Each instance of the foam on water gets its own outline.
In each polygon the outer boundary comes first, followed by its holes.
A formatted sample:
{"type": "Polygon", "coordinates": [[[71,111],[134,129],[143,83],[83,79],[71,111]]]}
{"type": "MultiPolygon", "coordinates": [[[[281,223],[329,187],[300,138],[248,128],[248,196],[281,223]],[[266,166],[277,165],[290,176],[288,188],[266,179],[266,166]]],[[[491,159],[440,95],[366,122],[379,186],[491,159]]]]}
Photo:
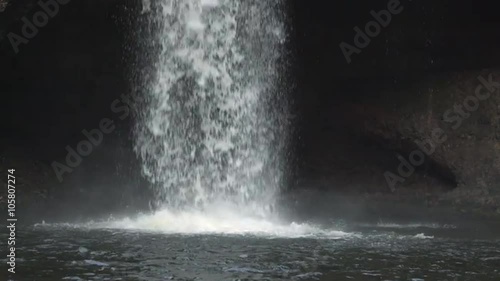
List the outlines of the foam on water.
{"type": "Polygon", "coordinates": [[[380,222],[376,224],[361,224],[360,226],[374,227],[383,228],[397,228],[401,229],[410,228],[421,228],[440,229],[454,229],[457,227],[456,226],[449,224],[427,223],[409,223],[407,224],[389,223],[380,222]]]}
{"type": "Polygon", "coordinates": [[[417,234],[413,237],[415,238],[424,239],[434,239],[434,236],[428,236],[423,233],[419,233],[421,234],[417,234]]]}
{"type": "Polygon", "coordinates": [[[134,218],[128,218],[120,220],[111,221],[104,223],[94,224],[93,227],[135,230],[151,232],[157,232],[169,234],[201,234],[248,235],[266,237],[299,238],[304,237],[334,239],[346,238],[354,235],[352,234],[335,230],[326,230],[316,226],[304,223],[284,222],[276,218],[272,219],[244,214],[239,213],[235,213],[235,209],[217,208],[212,208],[210,213],[199,211],[172,211],[167,209],[159,211],[153,214],[144,215],[140,215],[134,218]]]}

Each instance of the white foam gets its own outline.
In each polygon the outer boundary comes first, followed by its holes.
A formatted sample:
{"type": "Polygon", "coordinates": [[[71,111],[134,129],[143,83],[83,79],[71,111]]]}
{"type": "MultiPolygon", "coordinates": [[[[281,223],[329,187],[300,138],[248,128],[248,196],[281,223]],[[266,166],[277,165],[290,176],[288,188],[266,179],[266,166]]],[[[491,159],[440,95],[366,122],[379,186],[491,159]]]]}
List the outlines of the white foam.
{"type": "Polygon", "coordinates": [[[360,226],[367,227],[389,228],[405,229],[406,228],[421,228],[440,229],[453,229],[457,228],[456,226],[447,224],[429,223],[409,223],[407,224],[389,223],[380,222],[375,225],[376,224],[360,224],[360,226]]]}
{"type": "Polygon", "coordinates": [[[435,237],[433,236],[427,236],[423,233],[421,233],[416,235],[415,234],[414,238],[425,239],[432,239],[435,237]]]}
{"type": "Polygon", "coordinates": [[[88,252],[88,249],[84,247],[79,247],[79,252],[83,254],[88,252]]]}
{"type": "Polygon", "coordinates": [[[202,21],[201,19],[201,15],[198,13],[194,11],[190,11],[188,14],[187,19],[187,24],[188,28],[198,31],[200,31],[204,30],[205,26],[202,21]]]}
{"type": "Polygon", "coordinates": [[[233,210],[227,209],[214,210],[209,212],[195,211],[172,211],[165,209],[152,214],[140,215],[134,218],[128,218],[93,224],[90,228],[105,228],[135,230],[149,232],[157,232],[169,234],[210,234],[233,235],[251,235],[269,237],[277,237],[294,238],[307,237],[333,239],[347,238],[356,235],[336,230],[326,230],[316,226],[308,224],[301,224],[293,222],[284,222],[275,218],[267,218],[245,214],[237,213],[233,210]]]}
{"type": "Polygon", "coordinates": [[[204,7],[214,7],[218,5],[219,5],[219,1],[217,0],[201,0],[201,5],[204,7]]]}
{"type": "Polygon", "coordinates": [[[142,13],[150,12],[151,8],[151,0],[142,0],[142,13]]]}
{"type": "Polygon", "coordinates": [[[110,266],[109,265],[109,264],[93,260],[84,260],[85,263],[91,265],[106,267],[110,266]]]}

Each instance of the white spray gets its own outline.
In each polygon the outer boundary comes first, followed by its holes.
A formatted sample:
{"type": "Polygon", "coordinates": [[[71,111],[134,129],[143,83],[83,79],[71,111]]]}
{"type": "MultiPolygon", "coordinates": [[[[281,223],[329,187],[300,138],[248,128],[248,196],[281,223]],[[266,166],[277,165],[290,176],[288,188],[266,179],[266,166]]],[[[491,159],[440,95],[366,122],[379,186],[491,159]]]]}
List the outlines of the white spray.
{"type": "Polygon", "coordinates": [[[274,202],[275,196],[283,183],[284,153],[287,131],[284,115],[286,111],[286,105],[278,85],[281,73],[279,67],[285,36],[284,28],[279,15],[282,5],[280,1],[244,0],[159,0],[156,7],[145,0],[152,21],[158,27],[152,40],[157,40],[162,49],[157,53],[153,83],[147,85],[146,101],[136,127],[136,151],[143,161],[143,172],[155,186],[159,202],[169,209],[178,210],[194,209],[205,210],[222,203],[234,205],[251,212],[266,213],[274,202]]]}

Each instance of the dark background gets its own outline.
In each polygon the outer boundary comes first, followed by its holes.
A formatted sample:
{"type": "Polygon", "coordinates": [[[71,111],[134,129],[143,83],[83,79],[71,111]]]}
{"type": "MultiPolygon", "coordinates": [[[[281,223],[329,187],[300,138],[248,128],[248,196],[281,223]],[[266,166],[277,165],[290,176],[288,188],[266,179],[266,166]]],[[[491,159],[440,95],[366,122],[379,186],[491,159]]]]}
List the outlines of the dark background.
{"type": "MultiPolygon", "coordinates": [[[[293,104],[295,135],[292,186],[303,186],[312,179],[326,181],[332,189],[343,188],[331,183],[340,178],[363,178],[380,177],[379,169],[394,167],[396,148],[382,145],[375,139],[356,133],[356,128],[342,110],[353,104],[368,104],[372,101],[383,99],[385,91],[399,91],[398,102],[411,102],[411,93],[405,94],[405,90],[412,87],[428,75],[457,71],[466,71],[500,66],[500,23],[495,1],[436,1],[402,0],[403,12],[393,16],[391,23],[359,54],[353,54],[351,64],[347,63],[339,47],[342,41],[353,44],[355,25],[363,28],[372,18],[369,11],[386,9],[388,1],[325,1],[295,0],[286,2],[290,21],[288,46],[291,71],[289,97],[293,104]]],[[[0,144],[3,158],[18,157],[35,159],[49,166],[52,161],[64,159],[66,145],[74,146],[83,138],[81,130],[96,128],[103,117],[116,118],[110,109],[111,101],[131,91],[132,73],[140,64],[135,54],[134,26],[141,21],[139,1],[97,0],[74,0],[61,8],[59,13],[27,44],[21,46],[19,54],[14,54],[6,36],[9,31],[20,33],[22,15],[29,17],[39,9],[34,0],[13,0],[6,11],[0,14],[0,79],[2,126],[0,144]]],[[[113,204],[108,198],[118,195],[129,198],[124,202],[140,201],[147,196],[130,140],[131,118],[115,123],[117,128],[72,175],[71,185],[77,184],[89,198],[102,198],[97,204],[113,204]]],[[[434,175],[452,189],[458,182],[444,170],[434,175]]],[[[388,190],[379,186],[377,190],[388,190]]],[[[124,207],[117,203],[116,208],[124,207]]]]}
{"type": "MultiPolygon", "coordinates": [[[[427,77],[441,77],[453,72],[463,73],[498,67],[500,63],[499,47],[500,43],[500,17],[495,11],[498,4],[492,1],[414,1],[402,0],[403,11],[397,15],[393,15],[390,24],[379,33],[361,53],[352,55],[352,62],[348,64],[339,46],[342,41],[354,46],[355,25],[363,29],[373,18],[369,12],[386,9],[388,1],[290,1],[290,13],[293,19],[292,40],[296,90],[295,94],[296,108],[301,117],[297,123],[300,133],[298,145],[298,179],[326,178],[328,188],[341,189],[345,186],[351,186],[354,177],[366,177],[368,182],[378,182],[377,192],[383,183],[381,176],[384,170],[396,170],[396,152],[405,155],[413,149],[389,144],[387,139],[382,140],[359,132],[356,124],[374,118],[376,123],[383,123],[386,113],[404,106],[411,109],[421,90],[427,77]],[[387,111],[379,113],[380,108],[373,108],[374,113],[356,120],[349,111],[357,106],[369,106],[382,103],[387,111]],[[336,185],[333,178],[346,178],[341,185],[336,185]]],[[[459,183],[449,169],[431,161],[426,164],[424,174],[434,178],[447,189],[454,189],[459,183]]],[[[444,97],[441,101],[451,105],[456,101],[444,97]]],[[[407,115],[418,115],[422,112],[408,110],[407,115]]],[[[439,86],[432,84],[429,90],[440,91],[439,86]]],[[[407,117],[399,115],[402,121],[407,117]]]]}

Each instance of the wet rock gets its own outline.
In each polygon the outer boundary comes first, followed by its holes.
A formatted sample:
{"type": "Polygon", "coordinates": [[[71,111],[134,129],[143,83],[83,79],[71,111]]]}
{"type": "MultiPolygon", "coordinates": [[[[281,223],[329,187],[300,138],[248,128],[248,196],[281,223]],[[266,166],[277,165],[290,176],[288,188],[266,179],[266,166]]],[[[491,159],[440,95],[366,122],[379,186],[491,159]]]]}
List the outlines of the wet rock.
{"type": "MultiPolygon", "coordinates": [[[[53,187],[55,182],[52,171],[48,165],[42,162],[24,157],[22,152],[14,156],[15,152],[11,152],[3,151],[0,155],[0,170],[5,175],[0,178],[2,185],[7,186],[7,170],[14,169],[16,197],[16,209],[19,215],[31,213],[42,213],[47,207],[51,187],[53,187]]],[[[7,207],[7,188],[2,188],[0,192],[0,209],[5,210],[7,207]]]]}
{"type": "MultiPolygon", "coordinates": [[[[499,121],[500,89],[493,87],[487,92],[487,87],[500,82],[500,71],[495,70],[476,71],[429,75],[427,78],[404,90],[383,92],[381,99],[370,103],[356,104],[343,104],[338,110],[350,123],[348,128],[361,137],[374,140],[388,150],[398,152],[407,159],[412,152],[418,150],[426,153],[426,162],[420,168],[424,175],[428,174],[434,177],[440,177],[458,190],[443,197],[456,203],[472,202],[481,206],[500,206],[500,201],[497,195],[500,190],[500,154],[499,121]],[[479,86],[489,97],[482,100],[476,97],[479,86]],[[444,141],[440,142],[435,141],[438,133],[444,141]],[[422,150],[422,144],[426,147],[422,150]]],[[[419,175],[412,175],[408,180],[410,181],[419,175]]]]}

